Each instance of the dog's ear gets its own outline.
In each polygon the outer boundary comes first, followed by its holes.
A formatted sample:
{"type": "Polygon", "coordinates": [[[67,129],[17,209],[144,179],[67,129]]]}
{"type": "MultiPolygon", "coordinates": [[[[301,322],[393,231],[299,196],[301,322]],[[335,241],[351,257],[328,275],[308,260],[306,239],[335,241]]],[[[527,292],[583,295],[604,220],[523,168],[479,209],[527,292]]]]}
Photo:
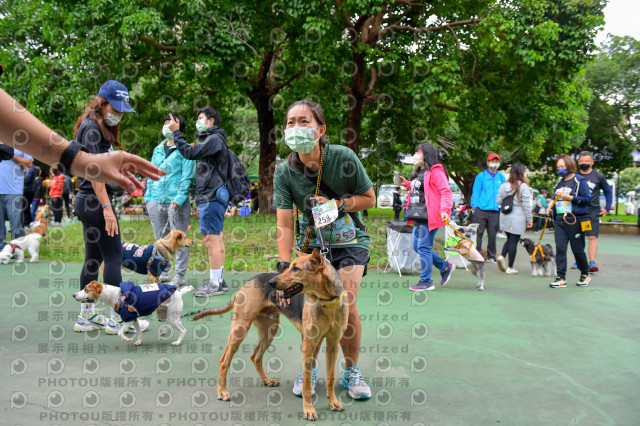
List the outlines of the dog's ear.
{"type": "Polygon", "coordinates": [[[316,247],[311,254],[310,258],[309,258],[306,266],[308,266],[310,271],[311,270],[316,271],[324,268],[324,259],[317,248],[316,247]]]}
{"type": "Polygon", "coordinates": [[[304,256],[305,255],[304,253],[300,251],[295,248],[293,250],[297,256],[298,257],[304,256]]]}
{"type": "Polygon", "coordinates": [[[178,240],[182,239],[185,236],[183,231],[179,230],[174,230],[174,237],[178,240]]]}

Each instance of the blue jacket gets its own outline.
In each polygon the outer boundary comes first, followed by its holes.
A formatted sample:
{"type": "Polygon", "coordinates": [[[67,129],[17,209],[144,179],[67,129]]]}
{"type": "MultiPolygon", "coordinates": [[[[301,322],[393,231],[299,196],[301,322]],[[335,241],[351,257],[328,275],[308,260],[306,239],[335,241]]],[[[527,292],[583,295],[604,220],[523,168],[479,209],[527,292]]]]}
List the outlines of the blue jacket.
{"type": "Polygon", "coordinates": [[[149,273],[155,277],[159,276],[164,270],[168,270],[171,266],[170,261],[163,256],[156,248],[153,244],[147,245],[139,245],[127,243],[122,243],[122,266],[139,274],[145,274],[149,273]]]}
{"type": "Polygon", "coordinates": [[[494,174],[493,174],[487,169],[477,175],[474,184],[472,192],[471,203],[471,208],[478,208],[482,210],[499,211],[499,206],[497,202],[497,197],[500,186],[506,181],[505,175],[498,171],[494,174]]]}
{"type": "Polygon", "coordinates": [[[163,204],[169,204],[173,202],[181,205],[189,199],[189,188],[195,176],[196,161],[185,159],[176,146],[170,147],[166,154],[164,147],[167,141],[165,140],[154,149],[151,162],[155,165],[167,171],[167,175],[156,181],[149,179],[146,180],[146,190],[144,198],[145,202],[151,201],[163,204]]]}
{"type": "MultiPolygon", "coordinates": [[[[576,182],[577,186],[577,191],[575,187],[571,193],[575,198],[571,201],[571,207],[572,213],[576,216],[580,216],[587,215],[589,210],[589,206],[591,202],[591,191],[585,178],[576,173],[575,177],[564,183],[576,182]]],[[[556,183],[553,190],[554,198],[557,193],[557,189],[563,182],[563,178],[556,183]]],[[[554,204],[552,213],[555,218],[556,215],[556,205],[554,204]]]]}
{"type": "Polygon", "coordinates": [[[163,284],[149,284],[141,286],[137,286],[132,282],[124,282],[120,284],[120,299],[115,309],[124,322],[128,322],[133,321],[140,316],[146,316],[152,314],[160,304],[173,295],[177,288],[175,285],[163,284]],[[133,307],[132,311],[128,307],[133,307]]]}

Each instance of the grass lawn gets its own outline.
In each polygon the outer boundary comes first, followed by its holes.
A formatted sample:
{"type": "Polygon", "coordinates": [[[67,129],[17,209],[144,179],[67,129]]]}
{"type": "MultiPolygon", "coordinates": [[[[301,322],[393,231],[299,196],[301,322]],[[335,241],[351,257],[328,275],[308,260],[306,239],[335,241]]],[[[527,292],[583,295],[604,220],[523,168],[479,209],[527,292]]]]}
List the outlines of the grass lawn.
{"type": "MultiPolygon", "coordinates": [[[[226,218],[223,233],[226,249],[225,270],[242,271],[265,271],[274,269],[276,260],[265,260],[264,255],[277,255],[276,226],[275,216],[259,214],[242,217],[237,216],[226,218]]],[[[41,246],[40,256],[41,260],[57,260],[81,263],[84,258],[84,246],[81,223],[77,222],[60,228],[50,228],[50,236],[41,246]]],[[[369,218],[364,218],[364,222],[367,227],[371,238],[370,253],[371,259],[369,267],[375,269],[384,268],[387,262],[386,245],[386,222],[393,219],[393,209],[369,209],[369,218]]],[[[153,243],[154,239],[151,225],[147,216],[124,216],[120,218],[121,237],[123,241],[139,244],[153,243]]],[[[191,223],[190,237],[194,239],[194,245],[190,252],[189,269],[202,270],[208,269],[208,262],[204,242],[199,230],[199,220],[193,215],[191,223]]]]}

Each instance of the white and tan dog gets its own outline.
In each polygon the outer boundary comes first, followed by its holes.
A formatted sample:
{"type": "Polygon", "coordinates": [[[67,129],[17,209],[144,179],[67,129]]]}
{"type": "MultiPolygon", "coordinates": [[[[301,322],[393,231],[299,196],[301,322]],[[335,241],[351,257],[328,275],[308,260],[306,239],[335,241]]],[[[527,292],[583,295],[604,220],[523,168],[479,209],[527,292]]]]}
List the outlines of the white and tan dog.
{"type": "Polygon", "coordinates": [[[101,283],[94,280],[83,289],[72,296],[78,301],[85,302],[93,300],[100,301],[114,308],[121,316],[124,322],[118,333],[121,339],[130,342],[134,339],[124,336],[130,326],[134,327],[137,335],[136,346],[142,345],[142,331],[138,320],[139,316],[150,315],[153,311],[157,312],[159,320],[168,322],[159,335],[164,336],[172,326],[179,331],[179,338],[171,344],[178,347],[187,332],[181,322],[181,317],[183,305],[182,296],[193,289],[192,285],[178,289],[174,286],[151,283],[140,286],[136,286],[131,283],[122,283],[120,288],[115,286],[101,283]]]}
{"type": "Polygon", "coordinates": [[[39,257],[39,252],[42,236],[41,232],[33,232],[31,233],[17,238],[6,244],[0,253],[0,263],[7,264],[12,258],[16,258],[16,263],[22,263],[24,260],[25,252],[30,253],[30,262],[37,262],[39,257]]]}

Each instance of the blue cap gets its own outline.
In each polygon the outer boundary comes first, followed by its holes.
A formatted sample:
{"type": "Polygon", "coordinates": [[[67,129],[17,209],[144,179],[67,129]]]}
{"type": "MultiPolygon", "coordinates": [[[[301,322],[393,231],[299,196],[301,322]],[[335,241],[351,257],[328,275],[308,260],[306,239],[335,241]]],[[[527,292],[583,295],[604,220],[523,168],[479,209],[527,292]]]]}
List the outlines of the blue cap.
{"type": "Polygon", "coordinates": [[[135,112],[135,111],[128,102],[129,100],[129,90],[121,83],[114,80],[109,80],[103,84],[98,93],[98,95],[106,99],[116,111],[121,112],[135,112]]]}

